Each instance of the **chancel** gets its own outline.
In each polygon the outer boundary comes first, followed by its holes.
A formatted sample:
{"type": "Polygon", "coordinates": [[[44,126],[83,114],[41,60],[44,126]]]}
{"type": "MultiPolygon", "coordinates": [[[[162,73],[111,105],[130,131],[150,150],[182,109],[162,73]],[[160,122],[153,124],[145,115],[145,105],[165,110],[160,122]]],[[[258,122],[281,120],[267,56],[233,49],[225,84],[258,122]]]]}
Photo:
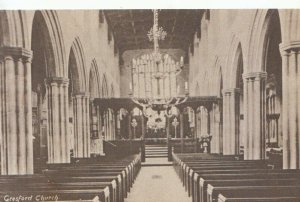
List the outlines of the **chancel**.
{"type": "Polygon", "coordinates": [[[90,201],[113,202],[186,202],[262,202],[300,202],[300,196],[300,99],[299,52],[300,48],[300,11],[296,9],[267,9],[227,10],[223,9],[98,10],[0,10],[0,161],[1,166],[0,185],[0,201],[90,201]]]}

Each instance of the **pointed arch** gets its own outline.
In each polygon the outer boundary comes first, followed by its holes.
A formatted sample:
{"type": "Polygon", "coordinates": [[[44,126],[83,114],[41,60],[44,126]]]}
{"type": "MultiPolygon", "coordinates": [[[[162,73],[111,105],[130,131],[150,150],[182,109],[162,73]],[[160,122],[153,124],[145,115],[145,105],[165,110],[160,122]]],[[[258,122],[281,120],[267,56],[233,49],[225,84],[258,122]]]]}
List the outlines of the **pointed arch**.
{"type": "Polygon", "coordinates": [[[249,40],[248,60],[247,69],[245,67],[245,72],[255,72],[266,71],[265,68],[266,51],[265,51],[268,47],[268,35],[270,32],[271,22],[274,15],[278,15],[278,18],[280,26],[280,32],[283,33],[282,19],[282,15],[280,15],[278,10],[274,9],[264,10],[262,10],[261,9],[256,11],[254,15],[253,22],[250,27],[249,30],[250,33],[249,40]]]}
{"type": "Polygon", "coordinates": [[[89,76],[89,89],[90,95],[93,99],[94,98],[100,97],[100,78],[98,70],[98,66],[95,59],[93,59],[91,65],[89,76]]]}
{"type": "Polygon", "coordinates": [[[113,97],[115,96],[114,86],[115,85],[111,84],[111,92],[110,96],[113,97]]]}
{"type": "Polygon", "coordinates": [[[219,66],[218,77],[218,83],[217,87],[218,87],[217,95],[220,97],[222,97],[222,91],[224,87],[223,78],[222,68],[223,67],[219,66]]]}
{"type": "Polygon", "coordinates": [[[214,81],[216,85],[214,85],[215,87],[215,91],[217,96],[221,97],[222,95],[222,90],[224,85],[223,82],[223,69],[221,63],[222,65],[220,58],[217,56],[216,56],[214,64],[214,75],[215,73],[214,79],[215,77],[214,81]]]}
{"type": "Polygon", "coordinates": [[[103,99],[104,98],[109,96],[108,87],[107,79],[105,74],[103,74],[102,83],[102,90],[101,91],[103,99]]]}
{"type": "Polygon", "coordinates": [[[88,91],[87,87],[86,70],[86,64],[85,57],[82,45],[80,40],[79,37],[76,37],[71,47],[69,57],[69,63],[68,68],[69,76],[71,80],[72,84],[72,91],[73,93],[82,92],[88,91]]]}
{"type": "Polygon", "coordinates": [[[241,46],[241,44],[239,43],[236,49],[232,63],[232,74],[231,72],[232,77],[230,77],[232,82],[231,86],[233,87],[240,88],[241,86],[243,70],[243,54],[241,46]]]}
{"type": "Polygon", "coordinates": [[[0,11],[0,46],[17,47],[22,47],[28,49],[30,49],[30,36],[28,32],[27,21],[26,15],[25,15],[24,11],[15,11],[11,10],[6,11],[2,10],[4,11],[0,11]]]}
{"type": "Polygon", "coordinates": [[[282,29],[281,27],[282,40],[283,44],[288,43],[294,41],[299,41],[300,35],[300,19],[299,10],[297,9],[280,9],[278,11],[282,29]]]}
{"type": "Polygon", "coordinates": [[[234,88],[239,87],[239,85],[241,73],[243,73],[243,60],[244,62],[242,51],[242,45],[240,40],[237,36],[233,35],[228,53],[227,61],[226,65],[227,73],[228,78],[232,78],[230,79],[230,83],[228,83],[226,87],[229,88],[234,88]]]}
{"type": "MultiPolygon", "coordinates": [[[[49,71],[47,76],[50,77],[67,77],[67,75],[66,58],[64,42],[63,36],[59,20],[56,11],[50,10],[43,10],[41,11],[36,11],[34,15],[34,19],[39,18],[45,23],[45,27],[46,27],[43,31],[42,35],[47,35],[48,40],[50,41],[44,42],[43,42],[48,50],[50,54],[48,55],[47,53],[47,56],[51,56],[50,58],[46,58],[44,59],[48,60],[47,64],[51,70],[52,71],[49,71]]],[[[35,20],[33,20],[33,25],[34,27],[35,20]]],[[[31,40],[35,40],[33,37],[31,40]]]]}

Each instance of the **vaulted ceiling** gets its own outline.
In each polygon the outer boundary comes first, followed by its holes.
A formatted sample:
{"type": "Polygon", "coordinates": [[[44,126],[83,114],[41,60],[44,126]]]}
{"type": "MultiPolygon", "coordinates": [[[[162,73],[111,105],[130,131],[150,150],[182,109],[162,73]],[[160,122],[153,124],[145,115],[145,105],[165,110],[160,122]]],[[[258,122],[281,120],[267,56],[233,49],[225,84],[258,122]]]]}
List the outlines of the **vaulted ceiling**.
{"type": "MultiPolygon", "coordinates": [[[[144,49],[153,48],[153,43],[148,40],[147,34],[153,25],[153,14],[152,10],[105,10],[104,13],[108,22],[111,31],[114,37],[116,45],[122,55],[123,51],[129,50],[144,49]]],[[[194,33],[199,30],[201,16],[205,10],[184,10],[159,10],[159,27],[162,27],[167,33],[165,40],[159,42],[160,49],[181,49],[186,51],[192,41],[194,33]]]]}

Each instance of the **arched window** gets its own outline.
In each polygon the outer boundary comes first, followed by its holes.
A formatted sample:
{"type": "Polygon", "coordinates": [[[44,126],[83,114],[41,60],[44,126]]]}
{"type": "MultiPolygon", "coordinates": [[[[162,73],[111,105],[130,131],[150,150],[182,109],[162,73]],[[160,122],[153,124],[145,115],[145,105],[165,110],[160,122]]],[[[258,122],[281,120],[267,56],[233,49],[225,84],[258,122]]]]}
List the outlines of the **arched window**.
{"type": "Polygon", "coordinates": [[[177,95],[176,84],[176,73],[178,70],[177,68],[179,63],[177,63],[167,54],[165,54],[162,60],[158,64],[154,62],[153,55],[149,54],[146,54],[136,59],[132,59],[132,70],[133,92],[133,96],[141,98],[149,97],[160,98],[165,98],[172,97],[177,95]],[[159,77],[156,75],[160,75],[159,77]]]}

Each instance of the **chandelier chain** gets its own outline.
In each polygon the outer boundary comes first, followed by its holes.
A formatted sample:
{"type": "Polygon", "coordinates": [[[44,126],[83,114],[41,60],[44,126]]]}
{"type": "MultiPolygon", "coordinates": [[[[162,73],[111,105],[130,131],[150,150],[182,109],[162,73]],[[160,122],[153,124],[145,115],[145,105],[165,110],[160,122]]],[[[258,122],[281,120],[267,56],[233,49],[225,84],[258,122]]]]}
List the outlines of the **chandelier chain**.
{"type": "MultiPolygon", "coordinates": [[[[137,60],[133,59],[133,73],[137,73],[137,70],[140,64],[148,64],[145,62],[150,60],[154,61],[149,64],[154,64],[155,68],[151,71],[152,78],[157,80],[157,85],[158,89],[157,90],[158,94],[156,98],[154,94],[152,97],[140,98],[134,97],[137,95],[132,95],[132,101],[143,108],[143,114],[147,117],[151,117],[153,113],[150,111],[159,111],[157,112],[163,111],[165,116],[170,117],[172,113],[170,113],[176,105],[182,104],[182,103],[186,102],[188,93],[187,92],[187,86],[185,89],[186,93],[186,97],[175,97],[177,96],[164,97],[160,94],[161,88],[158,84],[160,80],[164,80],[166,76],[174,71],[175,75],[178,75],[181,71],[184,65],[183,62],[183,57],[180,58],[180,62],[172,62],[168,54],[165,54],[163,58],[159,48],[159,41],[165,39],[167,35],[167,31],[164,31],[162,27],[159,27],[158,23],[159,13],[156,8],[153,12],[153,25],[147,34],[149,41],[153,42],[154,48],[152,55],[148,55],[142,56],[142,60],[137,60]],[[173,65],[174,69],[165,72],[164,68],[169,65],[173,65]]],[[[144,69],[139,73],[143,73],[144,69]]]]}

